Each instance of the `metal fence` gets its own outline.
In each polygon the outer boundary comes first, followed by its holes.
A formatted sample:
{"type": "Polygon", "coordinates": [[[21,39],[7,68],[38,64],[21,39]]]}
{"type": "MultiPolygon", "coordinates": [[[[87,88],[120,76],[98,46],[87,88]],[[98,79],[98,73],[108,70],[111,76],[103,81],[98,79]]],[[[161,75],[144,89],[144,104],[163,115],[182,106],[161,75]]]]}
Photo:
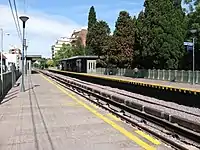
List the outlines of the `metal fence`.
{"type": "Polygon", "coordinates": [[[20,74],[19,70],[14,70],[16,71],[6,72],[8,73],[3,73],[3,83],[1,79],[0,81],[0,99],[1,97],[0,102],[2,98],[8,91],[9,91],[11,87],[13,87],[18,78],[20,77],[21,73],[20,74]]]}
{"type": "MultiPolygon", "coordinates": [[[[193,75],[192,71],[178,70],[142,70],[138,70],[140,71],[136,74],[133,69],[115,68],[110,69],[104,68],[97,68],[97,69],[96,73],[98,74],[109,75],[113,75],[130,77],[139,78],[144,78],[158,80],[171,81],[175,82],[192,83],[193,81],[193,75]]],[[[194,79],[196,84],[200,84],[200,71],[195,71],[194,79]]]]}

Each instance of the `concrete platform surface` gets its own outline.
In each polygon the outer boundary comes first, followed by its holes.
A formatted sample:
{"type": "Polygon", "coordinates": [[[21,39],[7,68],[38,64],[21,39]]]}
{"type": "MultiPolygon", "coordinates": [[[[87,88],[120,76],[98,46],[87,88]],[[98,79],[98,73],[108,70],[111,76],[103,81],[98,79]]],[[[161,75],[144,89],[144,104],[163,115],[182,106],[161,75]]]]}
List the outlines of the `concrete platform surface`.
{"type": "Polygon", "coordinates": [[[188,90],[196,90],[200,92],[200,84],[197,84],[193,85],[189,83],[172,82],[169,81],[157,80],[142,78],[134,78],[121,76],[105,75],[99,75],[98,73],[98,76],[108,77],[120,79],[125,80],[130,80],[136,82],[142,82],[146,84],[155,84],[161,86],[170,86],[176,88],[180,88],[184,89],[184,88],[188,90]]]}
{"type": "Polygon", "coordinates": [[[134,128],[123,122],[108,112],[96,106],[79,96],[72,93],[57,85],[45,77],[39,74],[35,74],[29,75],[25,78],[25,84],[26,92],[22,93],[20,91],[20,86],[12,88],[0,105],[0,150],[119,150],[162,149],[172,149],[158,140],[149,135],[134,128]]]}

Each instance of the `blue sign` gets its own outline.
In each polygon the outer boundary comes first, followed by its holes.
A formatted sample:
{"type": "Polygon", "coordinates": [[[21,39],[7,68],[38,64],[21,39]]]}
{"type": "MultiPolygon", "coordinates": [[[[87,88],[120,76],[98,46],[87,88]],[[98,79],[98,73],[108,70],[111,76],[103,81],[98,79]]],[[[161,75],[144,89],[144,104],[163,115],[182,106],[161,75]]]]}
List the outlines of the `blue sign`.
{"type": "Polygon", "coordinates": [[[193,43],[191,42],[184,42],[184,45],[187,46],[193,46],[193,43]]]}
{"type": "Polygon", "coordinates": [[[193,51],[193,43],[191,42],[184,42],[184,46],[186,46],[187,51],[193,51]]]}

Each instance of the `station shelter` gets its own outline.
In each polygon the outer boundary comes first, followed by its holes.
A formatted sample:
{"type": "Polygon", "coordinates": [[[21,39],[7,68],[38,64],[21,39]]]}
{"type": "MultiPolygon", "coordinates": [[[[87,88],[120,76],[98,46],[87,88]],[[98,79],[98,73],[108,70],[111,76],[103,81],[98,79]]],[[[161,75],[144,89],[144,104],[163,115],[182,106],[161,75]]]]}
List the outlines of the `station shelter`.
{"type": "Polygon", "coordinates": [[[76,56],[69,58],[60,60],[60,64],[61,68],[60,69],[65,71],[69,71],[83,73],[96,73],[96,67],[98,56],[76,56]]]}

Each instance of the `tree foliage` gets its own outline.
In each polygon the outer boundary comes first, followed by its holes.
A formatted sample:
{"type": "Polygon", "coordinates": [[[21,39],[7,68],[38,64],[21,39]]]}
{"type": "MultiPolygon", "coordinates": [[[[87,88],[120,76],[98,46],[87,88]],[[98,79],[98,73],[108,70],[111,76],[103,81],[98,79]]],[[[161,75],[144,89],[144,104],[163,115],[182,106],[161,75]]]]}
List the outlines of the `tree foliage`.
{"type": "Polygon", "coordinates": [[[173,1],[171,0],[146,0],[145,5],[144,18],[142,30],[142,37],[140,37],[140,42],[142,46],[142,56],[144,61],[143,64],[145,68],[154,68],[163,69],[161,68],[170,69],[178,69],[180,60],[184,54],[184,48],[183,43],[185,38],[186,32],[186,21],[185,16],[182,10],[180,0],[173,1]]]}
{"type": "Polygon", "coordinates": [[[111,47],[112,54],[116,56],[112,58],[117,60],[111,60],[114,61],[120,67],[131,67],[132,65],[134,49],[135,39],[135,33],[136,29],[135,28],[135,24],[134,20],[130,17],[129,13],[125,11],[121,11],[115,25],[115,29],[114,32],[111,47]]]}
{"type": "Polygon", "coordinates": [[[195,34],[196,44],[195,42],[196,67],[200,67],[200,57],[200,11],[200,0],[183,0],[188,6],[187,11],[184,11],[181,4],[182,0],[145,0],[144,5],[145,9],[139,13],[138,18],[130,16],[128,12],[124,11],[121,11],[115,25],[115,29],[111,37],[109,27],[105,21],[97,21],[94,7],[91,7],[88,18],[88,31],[86,43],[87,47],[85,54],[94,54],[100,56],[104,56],[103,58],[102,64],[106,64],[107,67],[122,67],[131,68],[136,67],[148,69],[191,69],[192,61],[192,53],[186,51],[183,45],[184,41],[192,41],[193,35],[188,31],[192,29],[197,29],[197,34],[195,34]]]}
{"type": "Polygon", "coordinates": [[[92,48],[90,44],[92,39],[96,37],[93,35],[91,30],[92,28],[96,23],[97,22],[95,9],[93,5],[90,9],[88,17],[88,32],[86,38],[86,47],[88,54],[92,54],[92,48]]]}
{"type": "Polygon", "coordinates": [[[46,62],[47,66],[49,67],[53,67],[54,65],[54,61],[52,59],[48,59],[46,62]]]}
{"type": "Polygon", "coordinates": [[[96,22],[97,22],[95,9],[93,5],[90,9],[88,19],[88,29],[89,31],[96,22]]]}
{"type": "Polygon", "coordinates": [[[93,54],[99,56],[99,57],[105,54],[106,52],[106,47],[107,47],[109,43],[108,42],[109,35],[110,33],[110,29],[108,25],[105,21],[97,21],[93,26],[88,34],[92,37],[95,37],[91,39],[88,43],[89,44],[93,54]]]}

